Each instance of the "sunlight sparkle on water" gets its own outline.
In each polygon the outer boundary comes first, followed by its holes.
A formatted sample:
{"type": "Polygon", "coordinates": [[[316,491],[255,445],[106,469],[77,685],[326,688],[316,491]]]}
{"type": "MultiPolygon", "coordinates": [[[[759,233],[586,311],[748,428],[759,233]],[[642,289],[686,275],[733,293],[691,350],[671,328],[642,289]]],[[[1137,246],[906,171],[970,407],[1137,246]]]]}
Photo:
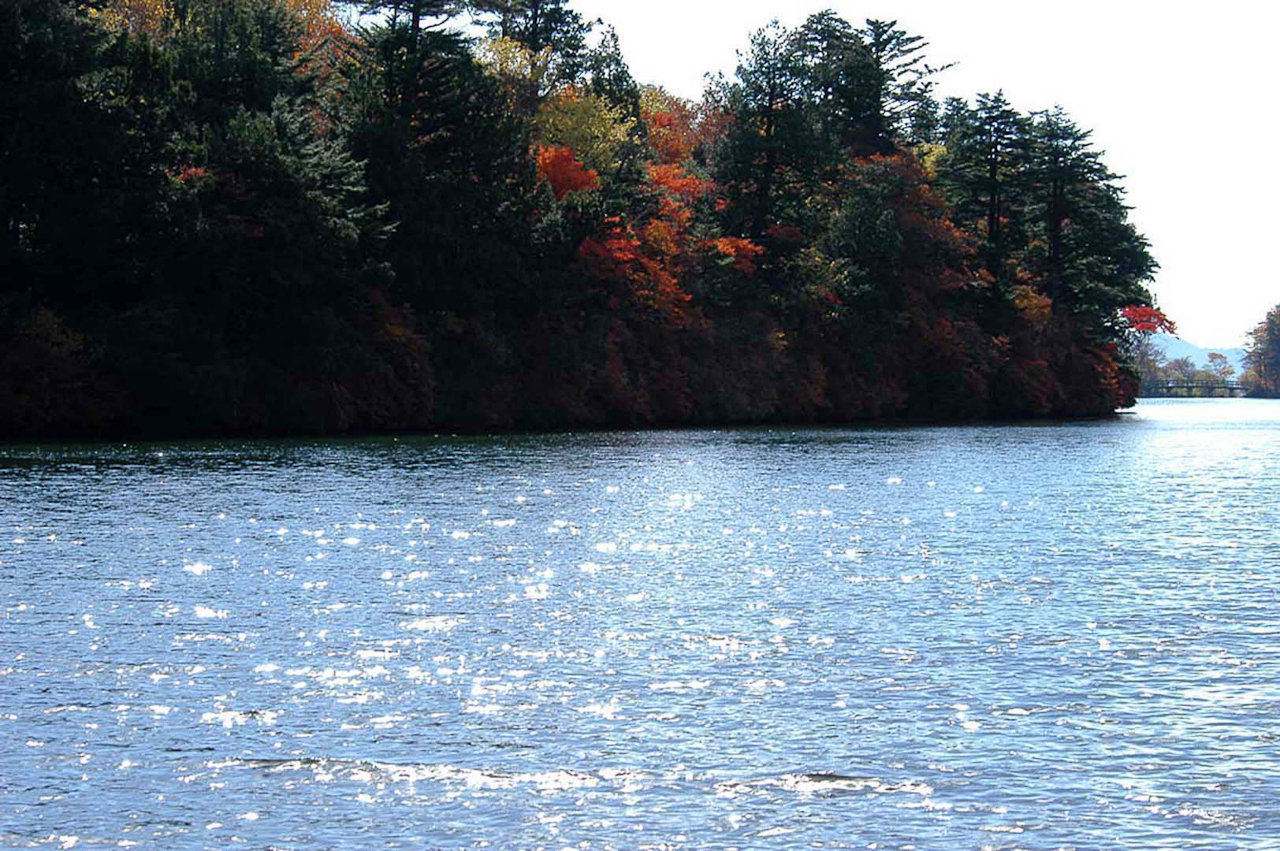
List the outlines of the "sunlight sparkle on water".
{"type": "Polygon", "coordinates": [[[310,443],[187,444],[155,448],[0,449],[0,571],[4,572],[0,712],[0,845],[8,846],[271,847],[321,849],[377,838],[417,847],[464,848],[483,835],[497,847],[903,847],[1263,847],[1278,834],[1280,659],[1273,614],[1279,597],[1280,406],[1226,400],[1217,404],[1145,404],[1116,422],[908,429],[739,431],[310,443]]]}

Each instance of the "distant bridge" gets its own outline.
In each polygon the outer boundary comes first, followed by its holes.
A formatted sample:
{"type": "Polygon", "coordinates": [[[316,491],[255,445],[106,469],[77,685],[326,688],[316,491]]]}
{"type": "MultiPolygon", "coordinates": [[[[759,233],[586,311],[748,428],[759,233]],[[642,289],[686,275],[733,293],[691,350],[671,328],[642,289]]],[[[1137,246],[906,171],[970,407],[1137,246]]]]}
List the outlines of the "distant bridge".
{"type": "Polygon", "coordinates": [[[1144,383],[1140,389],[1139,396],[1150,398],[1191,397],[1244,397],[1250,389],[1236,380],[1208,381],[1188,381],[1172,380],[1170,381],[1144,383]]]}

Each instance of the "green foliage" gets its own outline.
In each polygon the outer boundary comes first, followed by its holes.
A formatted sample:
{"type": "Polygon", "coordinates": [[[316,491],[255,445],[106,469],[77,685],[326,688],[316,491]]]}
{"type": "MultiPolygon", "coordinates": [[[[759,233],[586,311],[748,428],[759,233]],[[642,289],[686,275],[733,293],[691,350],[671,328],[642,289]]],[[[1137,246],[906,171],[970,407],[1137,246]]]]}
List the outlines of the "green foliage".
{"type": "MultiPolygon", "coordinates": [[[[1032,286],[1068,312],[1090,338],[1103,342],[1122,343],[1125,330],[1116,317],[1123,306],[1152,303],[1146,285],[1157,269],[1146,241],[1131,224],[1116,177],[1103,165],[1102,156],[1090,143],[1090,133],[1079,128],[1060,108],[1026,117],[1012,108],[1001,93],[979,96],[974,106],[956,100],[949,103],[942,123],[946,129],[945,152],[938,158],[937,174],[960,224],[979,237],[982,262],[1006,305],[1019,287],[1032,286]]],[[[1005,321],[1015,322],[1017,316],[1005,309],[1005,321]]]]}
{"type": "Polygon", "coordinates": [[[353,67],[355,108],[350,116],[350,142],[354,155],[364,162],[373,195],[389,204],[389,215],[398,225],[388,244],[388,257],[396,274],[396,291],[428,310],[477,311],[514,291],[491,287],[493,282],[518,281],[524,274],[519,247],[534,207],[532,166],[527,151],[528,128],[509,112],[499,85],[487,76],[458,37],[434,32],[423,38],[414,75],[403,85],[380,89],[367,83],[394,75],[394,32],[383,27],[366,30],[353,67]]]}

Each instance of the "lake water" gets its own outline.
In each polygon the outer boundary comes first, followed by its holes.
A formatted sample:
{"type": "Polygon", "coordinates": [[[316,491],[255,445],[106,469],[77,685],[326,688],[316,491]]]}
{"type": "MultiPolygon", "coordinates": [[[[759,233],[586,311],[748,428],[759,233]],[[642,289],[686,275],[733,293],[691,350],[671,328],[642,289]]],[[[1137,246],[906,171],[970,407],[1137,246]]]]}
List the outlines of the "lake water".
{"type": "Polygon", "coordinates": [[[895,848],[1280,848],[1280,402],[1163,399],[1113,421],[1068,424],[831,430],[776,429],[506,437],[0,447],[0,846],[66,848],[895,848]]]}

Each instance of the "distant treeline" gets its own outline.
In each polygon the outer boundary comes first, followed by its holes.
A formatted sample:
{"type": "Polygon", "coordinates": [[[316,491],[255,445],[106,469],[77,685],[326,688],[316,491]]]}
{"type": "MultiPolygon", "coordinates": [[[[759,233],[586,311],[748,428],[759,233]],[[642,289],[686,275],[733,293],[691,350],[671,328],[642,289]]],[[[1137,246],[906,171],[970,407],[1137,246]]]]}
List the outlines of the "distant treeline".
{"type": "Polygon", "coordinates": [[[1140,336],[1132,347],[1132,358],[1141,378],[1141,392],[1149,393],[1169,384],[1204,385],[1203,392],[1181,390],[1186,395],[1211,395],[1208,385],[1235,382],[1251,396],[1280,397],[1280,305],[1278,305],[1250,332],[1244,355],[1243,372],[1239,374],[1226,355],[1210,351],[1204,364],[1198,365],[1189,357],[1169,359],[1149,336],[1140,336]]]}
{"type": "Polygon", "coordinates": [[[824,11],[793,30],[774,24],[753,35],[732,78],[714,78],[698,103],[634,81],[612,30],[585,20],[563,0],[388,0],[357,8],[306,0],[1,0],[0,14],[0,436],[334,433],[361,430],[560,428],[763,422],[838,422],[887,417],[953,418],[1105,415],[1130,402],[1139,383],[1132,356],[1144,333],[1168,326],[1145,287],[1157,265],[1128,219],[1121,189],[1084,132],[1060,109],[1022,115],[999,94],[937,102],[923,40],[884,20],[855,25],[824,11]]]}
{"type": "Polygon", "coordinates": [[[1213,386],[1239,382],[1242,386],[1251,386],[1253,379],[1252,373],[1240,376],[1228,357],[1220,352],[1210,352],[1205,362],[1198,366],[1190,356],[1171,359],[1150,340],[1142,340],[1137,344],[1134,354],[1134,360],[1141,378],[1140,395],[1166,395],[1165,389],[1170,385],[1181,385],[1176,395],[1211,395],[1213,386]]]}

